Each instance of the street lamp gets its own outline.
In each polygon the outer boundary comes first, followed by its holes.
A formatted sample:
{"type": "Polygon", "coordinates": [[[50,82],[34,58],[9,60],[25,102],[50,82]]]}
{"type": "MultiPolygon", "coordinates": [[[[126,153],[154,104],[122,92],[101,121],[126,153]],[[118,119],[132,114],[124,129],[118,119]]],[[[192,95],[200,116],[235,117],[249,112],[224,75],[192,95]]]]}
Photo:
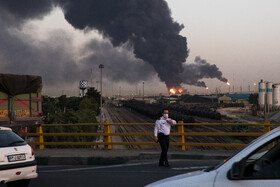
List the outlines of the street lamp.
{"type": "Polygon", "coordinates": [[[101,124],[102,116],[102,69],[105,67],[103,66],[105,65],[101,64],[100,63],[99,68],[101,72],[100,77],[101,75],[100,80],[100,116],[99,121],[101,124]]]}
{"type": "Polygon", "coordinates": [[[254,92],[258,93],[258,90],[257,83],[253,83],[255,90],[254,88],[254,92]]]}

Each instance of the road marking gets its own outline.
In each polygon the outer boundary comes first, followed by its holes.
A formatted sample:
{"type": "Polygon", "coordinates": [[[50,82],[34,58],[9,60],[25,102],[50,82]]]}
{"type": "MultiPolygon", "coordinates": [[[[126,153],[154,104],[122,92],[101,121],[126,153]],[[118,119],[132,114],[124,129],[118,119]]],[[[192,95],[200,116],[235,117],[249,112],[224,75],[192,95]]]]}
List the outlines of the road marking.
{"type": "Polygon", "coordinates": [[[46,168],[50,168],[61,167],[65,167],[66,166],[67,167],[69,165],[37,165],[37,168],[41,169],[46,168]]]}
{"type": "Polygon", "coordinates": [[[173,168],[171,169],[178,170],[186,170],[195,169],[199,170],[209,168],[209,166],[195,166],[191,167],[187,167],[173,168]]]}
{"type": "Polygon", "coordinates": [[[93,167],[79,168],[65,169],[53,170],[39,171],[42,172],[46,173],[51,172],[63,172],[74,171],[91,170],[102,169],[115,168],[122,167],[135,166],[139,166],[143,165],[154,164],[158,162],[148,162],[146,163],[139,163],[123,164],[116,165],[104,166],[93,167]]]}

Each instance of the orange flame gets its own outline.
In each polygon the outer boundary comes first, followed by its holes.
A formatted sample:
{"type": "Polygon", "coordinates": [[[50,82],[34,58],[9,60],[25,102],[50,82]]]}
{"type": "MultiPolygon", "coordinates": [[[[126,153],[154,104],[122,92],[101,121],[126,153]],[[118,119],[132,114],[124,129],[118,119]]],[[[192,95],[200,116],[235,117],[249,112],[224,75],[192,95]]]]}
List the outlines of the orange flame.
{"type": "Polygon", "coordinates": [[[176,94],[176,89],[173,88],[169,90],[170,94],[173,95],[171,94],[176,94]]]}
{"type": "Polygon", "coordinates": [[[207,90],[210,88],[206,87],[206,91],[207,90]]]}
{"type": "Polygon", "coordinates": [[[229,82],[225,83],[229,86],[230,86],[230,83],[229,82]]]}
{"type": "Polygon", "coordinates": [[[181,87],[182,88],[179,87],[177,88],[171,88],[169,91],[170,96],[171,95],[178,94],[182,94],[183,92],[183,88],[181,87]]]}

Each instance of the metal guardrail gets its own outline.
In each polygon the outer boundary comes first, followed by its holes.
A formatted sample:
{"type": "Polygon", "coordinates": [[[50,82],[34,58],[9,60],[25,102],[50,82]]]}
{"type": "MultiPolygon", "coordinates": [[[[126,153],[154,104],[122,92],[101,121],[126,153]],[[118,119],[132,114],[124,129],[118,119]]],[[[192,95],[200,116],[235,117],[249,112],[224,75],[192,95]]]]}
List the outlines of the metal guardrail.
{"type": "MultiPolygon", "coordinates": [[[[111,123],[105,122],[107,123],[93,123],[71,124],[43,124],[37,127],[36,133],[28,133],[29,136],[33,136],[37,137],[37,142],[28,142],[30,145],[37,146],[38,149],[43,149],[47,145],[70,145],[74,146],[79,145],[104,145],[106,149],[112,149],[112,145],[158,145],[154,142],[112,142],[112,136],[153,136],[153,132],[133,133],[135,132],[123,133],[111,133],[111,126],[132,126],[130,125],[139,126],[154,126],[154,123],[111,123]],[[104,133],[43,133],[43,127],[69,126],[70,126],[104,126],[104,133]],[[45,142],[44,139],[45,136],[104,136],[104,142],[45,142]]],[[[171,142],[169,145],[178,146],[179,150],[186,150],[186,146],[204,146],[227,147],[242,147],[247,144],[227,143],[185,143],[185,136],[260,136],[270,131],[271,126],[280,126],[279,124],[270,124],[270,122],[266,122],[262,124],[244,123],[189,123],[177,122],[178,132],[174,132],[169,135],[172,136],[178,136],[178,142],[171,142]],[[184,132],[184,126],[203,126],[237,126],[241,125],[252,126],[260,126],[264,127],[264,133],[234,132],[184,132]]]]}

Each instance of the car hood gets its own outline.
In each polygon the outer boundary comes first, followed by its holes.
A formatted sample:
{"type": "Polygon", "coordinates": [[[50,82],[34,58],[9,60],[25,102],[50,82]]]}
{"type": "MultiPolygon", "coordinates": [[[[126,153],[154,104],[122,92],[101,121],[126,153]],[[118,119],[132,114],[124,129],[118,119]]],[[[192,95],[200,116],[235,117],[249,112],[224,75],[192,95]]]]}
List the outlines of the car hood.
{"type": "Polygon", "coordinates": [[[191,172],[184,174],[179,175],[161,180],[148,185],[145,187],[171,187],[175,186],[178,187],[182,186],[187,187],[209,187],[213,186],[214,179],[216,175],[216,171],[207,172],[201,171],[193,171],[195,172],[191,172]]]}

